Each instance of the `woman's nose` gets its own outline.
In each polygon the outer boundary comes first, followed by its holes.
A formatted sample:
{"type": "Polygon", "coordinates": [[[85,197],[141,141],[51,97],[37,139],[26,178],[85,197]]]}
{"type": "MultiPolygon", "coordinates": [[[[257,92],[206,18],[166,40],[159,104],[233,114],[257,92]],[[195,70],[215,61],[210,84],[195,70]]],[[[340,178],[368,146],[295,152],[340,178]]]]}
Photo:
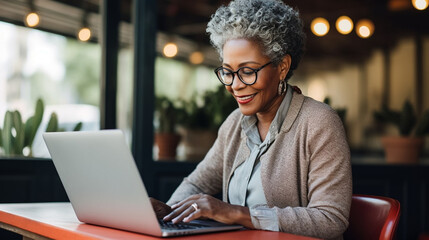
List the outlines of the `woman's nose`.
{"type": "Polygon", "coordinates": [[[232,89],[236,90],[241,89],[246,87],[247,85],[242,82],[239,78],[237,73],[233,73],[235,74],[234,79],[232,85],[231,84],[232,89]]]}

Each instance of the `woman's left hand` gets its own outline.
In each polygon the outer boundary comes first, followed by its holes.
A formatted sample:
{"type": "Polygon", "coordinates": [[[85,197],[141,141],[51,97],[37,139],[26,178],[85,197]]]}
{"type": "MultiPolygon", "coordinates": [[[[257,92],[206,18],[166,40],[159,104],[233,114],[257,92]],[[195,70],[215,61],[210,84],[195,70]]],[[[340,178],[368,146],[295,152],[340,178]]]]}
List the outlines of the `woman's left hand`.
{"type": "Polygon", "coordinates": [[[164,218],[165,221],[172,221],[173,223],[188,222],[200,218],[208,218],[227,224],[240,224],[244,226],[252,228],[249,210],[248,208],[236,205],[232,205],[215,198],[209,195],[203,194],[196,194],[198,195],[193,195],[185,199],[178,203],[174,204],[171,208],[173,211],[164,218]]]}

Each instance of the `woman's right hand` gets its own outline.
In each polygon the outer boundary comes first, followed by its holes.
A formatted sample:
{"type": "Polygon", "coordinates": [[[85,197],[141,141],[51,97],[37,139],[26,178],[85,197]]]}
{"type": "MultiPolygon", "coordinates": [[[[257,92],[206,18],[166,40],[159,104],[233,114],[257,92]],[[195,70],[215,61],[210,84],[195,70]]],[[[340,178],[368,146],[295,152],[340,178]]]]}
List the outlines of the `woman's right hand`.
{"type": "Polygon", "coordinates": [[[161,219],[165,217],[167,215],[172,211],[171,207],[164,203],[154,198],[150,197],[150,200],[153,208],[157,216],[157,218],[161,219]]]}

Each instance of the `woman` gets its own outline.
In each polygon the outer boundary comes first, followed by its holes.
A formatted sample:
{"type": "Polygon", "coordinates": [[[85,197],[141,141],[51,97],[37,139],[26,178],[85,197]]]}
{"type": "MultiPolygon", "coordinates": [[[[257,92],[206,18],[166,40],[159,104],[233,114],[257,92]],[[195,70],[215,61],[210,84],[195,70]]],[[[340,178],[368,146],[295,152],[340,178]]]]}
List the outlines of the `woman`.
{"type": "Polygon", "coordinates": [[[279,0],[234,0],[227,6],[220,7],[209,22],[207,30],[210,35],[212,43],[221,56],[222,66],[215,70],[219,79],[236,100],[239,108],[230,115],[220,128],[217,140],[202,162],[196,168],[181,184],[166,205],[152,198],[153,206],[160,217],[165,215],[164,220],[171,220],[175,223],[182,221],[187,222],[199,218],[210,218],[224,223],[237,224],[250,228],[280,231],[328,239],[340,239],[347,226],[352,191],[350,157],[349,150],[341,120],[329,106],[304,96],[296,89],[287,84],[298,64],[303,53],[304,37],[301,21],[297,12],[279,0]],[[223,202],[211,196],[220,192],[223,194],[223,202]]]}

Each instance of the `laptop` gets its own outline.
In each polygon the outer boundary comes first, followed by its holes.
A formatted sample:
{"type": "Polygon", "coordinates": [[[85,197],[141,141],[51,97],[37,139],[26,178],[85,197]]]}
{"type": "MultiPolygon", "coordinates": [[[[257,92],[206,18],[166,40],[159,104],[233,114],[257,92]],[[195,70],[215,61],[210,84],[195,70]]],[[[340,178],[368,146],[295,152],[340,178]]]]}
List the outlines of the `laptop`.
{"type": "Polygon", "coordinates": [[[109,227],[161,237],[175,236],[242,229],[244,227],[237,225],[228,225],[208,220],[194,220],[188,224],[184,223],[177,224],[165,223],[157,218],[138,170],[122,131],[118,130],[100,130],[102,131],[44,133],[43,137],[50,153],[56,169],[79,221],[91,224],[109,227]]]}

